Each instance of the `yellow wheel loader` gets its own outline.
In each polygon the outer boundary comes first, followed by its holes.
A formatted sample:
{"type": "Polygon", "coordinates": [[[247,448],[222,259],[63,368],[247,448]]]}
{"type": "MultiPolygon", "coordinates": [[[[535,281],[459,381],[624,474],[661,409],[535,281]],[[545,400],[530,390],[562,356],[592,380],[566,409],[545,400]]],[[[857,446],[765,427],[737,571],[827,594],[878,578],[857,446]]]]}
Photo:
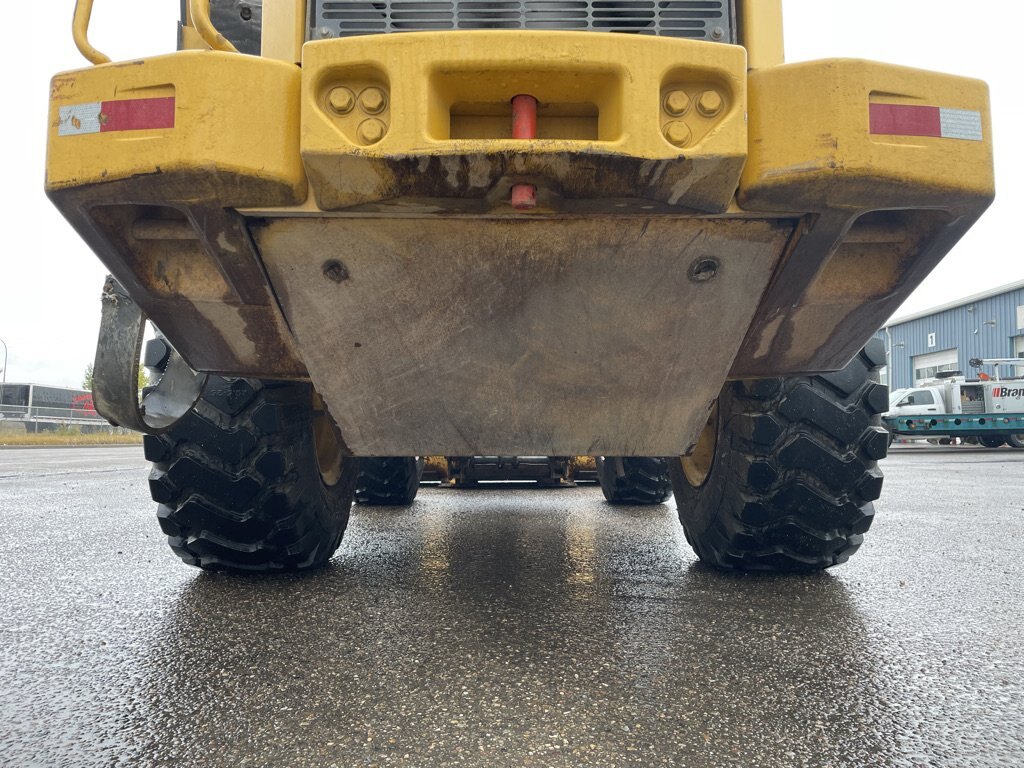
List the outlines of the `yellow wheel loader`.
{"type": "Polygon", "coordinates": [[[844,562],[860,545],[881,488],[886,393],[873,376],[885,357],[869,339],[982,213],[993,198],[992,134],[986,85],[975,80],[859,60],[783,63],[780,0],[554,0],[458,2],[427,0],[191,0],[184,4],[179,50],[113,63],[87,40],[92,0],[78,0],[73,37],[91,66],[54,76],[51,90],[46,188],[50,198],[108,268],[94,376],[96,407],[112,422],[144,432],[160,522],[176,554],[202,568],[269,570],[313,567],[332,557],[346,526],[361,457],[579,455],[611,458],[604,491],[628,495],[644,458],[664,461],[687,537],[702,560],[729,569],[815,570],[844,562]],[[136,380],[146,320],[158,327],[168,353],[147,355],[160,379],[139,401],[136,380]]]}

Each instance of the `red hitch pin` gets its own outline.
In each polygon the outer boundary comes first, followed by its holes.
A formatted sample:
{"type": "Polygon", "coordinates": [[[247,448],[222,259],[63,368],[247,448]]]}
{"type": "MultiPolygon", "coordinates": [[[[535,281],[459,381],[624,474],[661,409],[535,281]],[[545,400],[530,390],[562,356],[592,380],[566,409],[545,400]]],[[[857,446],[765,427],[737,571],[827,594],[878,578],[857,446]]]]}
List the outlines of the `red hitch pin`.
{"type": "MultiPolygon", "coordinates": [[[[536,139],[537,125],[537,99],[528,95],[518,95],[512,98],[512,139],[536,139]]],[[[536,207],[536,186],[528,184],[517,184],[512,186],[511,195],[511,206],[517,210],[528,210],[536,207]]]]}

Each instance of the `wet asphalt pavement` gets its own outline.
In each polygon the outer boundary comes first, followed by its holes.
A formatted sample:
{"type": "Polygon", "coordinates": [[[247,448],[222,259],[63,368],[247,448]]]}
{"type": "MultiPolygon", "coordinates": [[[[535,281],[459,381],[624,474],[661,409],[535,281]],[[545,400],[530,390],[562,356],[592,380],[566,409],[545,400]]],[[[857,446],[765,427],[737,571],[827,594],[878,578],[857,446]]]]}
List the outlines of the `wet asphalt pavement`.
{"type": "Polygon", "coordinates": [[[885,463],[886,489],[864,547],[847,565],[809,578],[720,574],[698,565],[682,534],[672,503],[651,508],[607,506],[598,489],[453,491],[427,488],[409,510],[357,508],[340,553],[326,570],[308,576],[238,577],[205,574],[182,565],[166,548],[148,499],[141,449],[0,450],[0,765],[5,766],[832,766],[1007,766],[1024,764],[1024,649],[1021,552],[1024,535],[1024,450],[897,448],[885,463]]]}

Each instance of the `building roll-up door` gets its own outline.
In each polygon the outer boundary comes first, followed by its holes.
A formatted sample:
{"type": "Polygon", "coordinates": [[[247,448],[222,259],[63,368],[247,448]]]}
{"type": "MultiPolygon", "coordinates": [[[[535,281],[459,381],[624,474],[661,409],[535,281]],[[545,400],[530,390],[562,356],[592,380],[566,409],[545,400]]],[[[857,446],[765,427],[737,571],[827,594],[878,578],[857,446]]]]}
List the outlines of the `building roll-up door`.
{"type": "Polygon", "coordinates": [[[915,386],[920,385],[922,381],[933,379],[938,372],[958,370],[958,350],[954,348],[937,352],[914,356],[913,360],[914,380],[915,386]]]}

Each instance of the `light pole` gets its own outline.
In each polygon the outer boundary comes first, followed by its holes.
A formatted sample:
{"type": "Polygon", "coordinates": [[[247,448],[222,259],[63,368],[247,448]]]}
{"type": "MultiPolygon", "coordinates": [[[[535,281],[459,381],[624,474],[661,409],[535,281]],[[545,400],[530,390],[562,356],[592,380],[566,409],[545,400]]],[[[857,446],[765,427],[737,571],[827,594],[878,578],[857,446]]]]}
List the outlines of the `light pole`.
{"type": "Polygon", "coordinates": [[[2,371],[2,379],[0,379],[0,406],[3,402],[3,397],[6,380],[7,358],[8,354],[6,342],[2,339],[0,339],[0,344],[3,344],[4,352],[4,361],[2,371]]]}

